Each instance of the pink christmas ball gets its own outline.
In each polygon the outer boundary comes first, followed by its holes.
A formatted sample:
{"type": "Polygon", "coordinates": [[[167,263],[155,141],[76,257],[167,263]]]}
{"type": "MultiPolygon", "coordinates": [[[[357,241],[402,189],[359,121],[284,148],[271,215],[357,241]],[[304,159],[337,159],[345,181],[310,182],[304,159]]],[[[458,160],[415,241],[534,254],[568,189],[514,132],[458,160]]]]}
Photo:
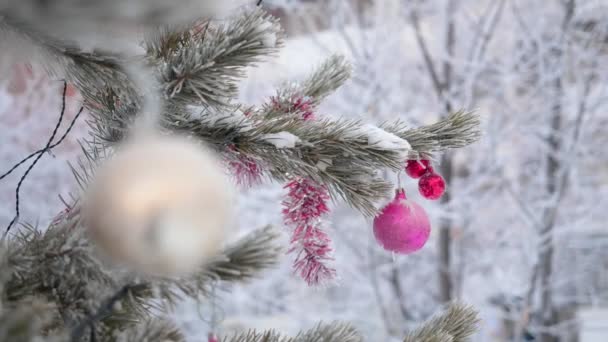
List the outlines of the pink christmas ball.
{"type": "Polygon", "coordinates": [[[427,199],[433,200],[437,200],[444,194],[446,186],[444,179],[439,175],[433,172],[428,172],[420,178],[419,183],[419,191],[421,195],[427,199]]]}
{"type": "Polygon", "coordinates": [[[403,189],[398,189],[395,198],[383,208],[381,212],[374,220],[373,226],[375,238],[384,249],[401,254],[410,254],[422,248],[428,240],[431,228],[428,217],[424,209],[416,203],[407,199],[403,189]]]}
{"type": "Polygon", "coordinates": [[[407,175],[415,179],[419,178],[424,175],[428,168],[430,164],[429,160],[419,160],[411,159],[413,160],[408,160],[406,163],[405,170],[407,175]]]}

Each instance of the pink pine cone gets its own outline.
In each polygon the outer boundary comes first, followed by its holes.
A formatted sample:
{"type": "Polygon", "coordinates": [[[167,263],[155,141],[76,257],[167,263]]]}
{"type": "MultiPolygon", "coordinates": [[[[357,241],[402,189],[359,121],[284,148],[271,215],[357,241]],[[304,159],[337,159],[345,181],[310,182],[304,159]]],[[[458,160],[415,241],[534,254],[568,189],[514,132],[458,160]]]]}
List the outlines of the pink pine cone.
{"type": "Polygon", "coordinates": [[[410,254],[422,248],[429,239],[430,231],[430,222],[423,208],[416,203],[406,199],[404,190],[398,190],[394,200],[390,202],[374,220],[374,235],[378,242],[387,250],[403,254],[410,254]]]}

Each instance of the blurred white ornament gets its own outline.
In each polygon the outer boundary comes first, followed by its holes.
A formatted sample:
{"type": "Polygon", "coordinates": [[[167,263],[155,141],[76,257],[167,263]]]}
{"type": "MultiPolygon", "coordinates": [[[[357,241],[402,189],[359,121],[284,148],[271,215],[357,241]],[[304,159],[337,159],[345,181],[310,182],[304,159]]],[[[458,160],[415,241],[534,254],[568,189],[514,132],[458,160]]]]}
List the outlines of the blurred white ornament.
{"type": "Polygon", "coordinates": [[[214,154],[202,146],[183,137],[151,135],[130,141],[119,147],[114,156],[100,166],[84,198],[84,211],[85,223],[98,247],[111,258],[134,269],[148,274],[168,276],[182,275],[195,271],[219,252],[225,236],[231,225],[232,187],[214,154]]]}

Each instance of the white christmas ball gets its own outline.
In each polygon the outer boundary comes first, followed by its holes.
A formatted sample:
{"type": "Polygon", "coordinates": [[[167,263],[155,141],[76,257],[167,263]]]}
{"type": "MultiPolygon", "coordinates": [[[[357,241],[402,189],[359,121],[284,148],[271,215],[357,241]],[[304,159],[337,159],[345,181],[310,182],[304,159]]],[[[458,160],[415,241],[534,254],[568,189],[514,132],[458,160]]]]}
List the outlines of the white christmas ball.
{"type": "Polygon", "coordinates": [[[154,135],[136,139],[119,147],[114,155],[100,166],[84,198],[84,219],[91,236],[101,250],[111,258],[136,270],[149,274],[167,276],[182,275],[195,271],[219,252],[226,234],[231,224],[232,188],[217,157],[209,150],[183,137],[154,135]]]}

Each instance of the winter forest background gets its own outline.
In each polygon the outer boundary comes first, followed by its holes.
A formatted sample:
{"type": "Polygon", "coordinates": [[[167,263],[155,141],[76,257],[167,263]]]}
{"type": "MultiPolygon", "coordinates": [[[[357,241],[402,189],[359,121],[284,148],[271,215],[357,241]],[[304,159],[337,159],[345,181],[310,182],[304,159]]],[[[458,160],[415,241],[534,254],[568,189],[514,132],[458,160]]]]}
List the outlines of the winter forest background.
{"type": "MultiPolygon", "coordinates": [[[[477,341],[528,341],[547,329],[561,337],[555,341],[598,342],[608,339],[608,241],[606,201],[608,194],[608,59],[608,3],[604,0],[301,0],[268,1],[263,5],[280,18],[287,34],[286,48],[276,57],[251,70],[240,95],[244,102],[259,103],[282,81],[300,79],[331,53],[344,53],[355,66],[354,79],[327,100],[321,111],[328,115],[365,116],[376,123],[398,118],[414,125],[435,122],[438,114],[462,108],[475,109],[482,117],[483,138],[471,147],[443,156],[440,169],[448,182],[448,193],[440,203],[423,202],[433,222],[432,240],[421,252],[408,256],[392,256],[375,244],[370,222],[346,207],[334,208],[330,221],[335,247],[335,265],[341,280],[324,288],[311,288],[291,275],[291,260],[248,286],[236,286],[217,303],[223,331],[272,327],[291,334],[320,321],[345,320],[358,327],[370,341],[397,341],[409,327],[433,313],[440,304],[458,298],[480,309],[483,320],[477,341]]],[[[42,145],[54,123],[62,83],[50,80],[25,65],[15,65],[0,92],[0,158],[3,170],[42,145]]],[[[75,160],[80,152],[77,140],[85,135],[86,121],[81,119],[64,144],[42,159],[22,187],[22,220],[44,227],[63,208],[58,193],[67,198],[76,186],[67,162],[75,160]]],[[[239,197],[238,219],[243,232],[267,224],[282,225],[280,202],[285,190],[278,184],[245,189],[239,197]]],[[[177,311],[176,318],[193,337],[206,330],[196,303],[186,302],[177,311]]],[[[2,223],[12,219],[15,175],[0,182],[2,223]]],[[[79,95],[71,91],[68,114],[77,112],[79,95]]],[[[415,182],[402,178],[401,183],[415,199],[417,194],[415,182]]]]}

